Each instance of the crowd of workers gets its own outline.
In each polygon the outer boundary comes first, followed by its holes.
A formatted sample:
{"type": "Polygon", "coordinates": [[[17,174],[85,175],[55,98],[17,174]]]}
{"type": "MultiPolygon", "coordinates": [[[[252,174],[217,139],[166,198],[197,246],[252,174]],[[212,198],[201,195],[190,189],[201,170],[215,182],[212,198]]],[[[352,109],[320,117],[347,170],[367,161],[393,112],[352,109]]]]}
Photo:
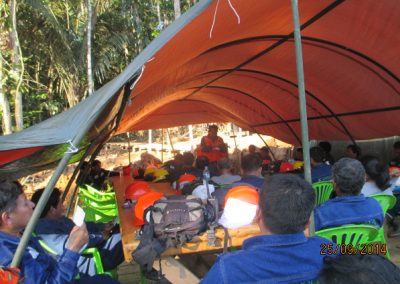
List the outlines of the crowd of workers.
{"type": "MultiPolygon", "coordinates": [[[[303,162],[301,149],[295,152],[295,160],[279,162],[272,159],[268,147],[263,147],[259,151],[253,146],[249,147],[249,153],[241,157],[241,175],[234,173],[225,142],[217,135],[218,127],[212,124],[197,151],[197,158],[190,152],[176,155],[174,160],[161,165],[159,161],[149,159],[129,174],[153,182],[168,181],[177,192],[196,195],[202,199],[207,198],[203,181],[205,169],[210,171],[213,195],[218,201],[220,208],[224,207],[227,197],[236,187],[245,186],[252,188],[259,194],[258,209],[245,222],[256,222],[262,234],[246,239],[240,251],[221,254],[206,276],[202,279],[202,283],[251,283],[265,280],[269,283],[298,283],[318,279],[320,283],[366,283],[365,279],[373,281],[367,283],[400,283],[400,269],[380,255],[341,255],[337,253],[327,256],[321,253],[322,246],[335,245],[326,239],[307,236],[312,211],[314,215],[315,231],[351,224],[368,224],[378,228],[383,226],[385,217],[379,203],[369,196],[375,194],[393,195],[400,175],[400,140],[393,145],[394,155],[389,165],[384,165],[378,157],[362,155],[357,145],[350,145],[346,148],[345,157],[335,161],[331,154],[331,145],[325,141],[310,149],[312,183],[322,181],[333,181],[334,189],[331,199],[315,208],[315,194],[311,184],[305,181],[302,172],[303,162]]],[[[88,222],[80,226],[74,225],[73,221],[64,216],[64,209],[60,191],[56,188],[50,197],[22,259],[21,266],[21,275],[26,283],[114,283],[118,282],[105,274],[96,275],[88,258],[81,255],[83,248],[94,247],[99,249],[106,270],[112,269],[123,262],[121,238],[117,227],[110,223],[102,224],[88,222]],[[56,256],[49,254],[39,243],[40,239],[56,250],[56,256]]],[[[31,200],[27,199],[20,184],[14,181],[2,181],[0,185],[0,266],[5,267],[9,266],[19,243],[21,235],[31,216],[34,207],[44,190],[36,190],[31,200]]],[[[96,160],[92,165],[84,164],[77,182],[101,189],[109,176],[121,173],[103,170],[100,162],[96,160]]],[[[391,236],[400,235],[395,218],[399,210],[399,201],[386,217],[391,227],[391,236]]]]}

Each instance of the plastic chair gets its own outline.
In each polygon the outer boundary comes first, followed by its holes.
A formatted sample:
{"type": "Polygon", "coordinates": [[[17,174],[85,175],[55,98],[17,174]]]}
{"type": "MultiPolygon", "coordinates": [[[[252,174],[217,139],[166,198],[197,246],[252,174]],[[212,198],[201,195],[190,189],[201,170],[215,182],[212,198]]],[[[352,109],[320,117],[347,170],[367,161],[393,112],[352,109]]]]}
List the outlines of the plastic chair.
{"type": "MultiPolygon", "coordinates": [[[[392,195],[380,194],[376,194],[369,196],[369,197],[373,198],[379,202],[382,208],[384,215],[386,215],[386,212],[390,209],[394,207],[397,201],[396,197],[392,195]]],[[[387,243],[385,237],[384,226],[380,227],[382,228],[379,228],[377,236],[373,239],[370,241],[373,243],[381,243],[381,244],[386,246],[387,248],[387,243]]],[[[390,254],[388,248],[386,251],[386,258],[390,260],[391,259],[390,254]]]]}
{"type": "Polygon", "coordinates": [[[376,237],[378,230],[374,226],[361,224],[363,225],[349,225],[331,228],[326,229],[315,232],[316,236],[322,237],[328,239],[337,244],[349,245],[350,243],[354,247],[361,244],[367,244],[371,242],[370,240],[376,237]]]}
{"type": "Polygon", "coordinates": [[[316,196],[316,205],[319,205],[325,202],[329,199],[331,194],[333,190],[333,185],[332,181],[320,181],[322,182],[317,182],[312,184],[312,186],[315,192],[316,196]]]}
{"type": "Polygon", "coordinates": [[[79,186],[79,192],[83,191],[92,196],[94,199],[106,201],[107,200],[115,200],[115,192],[106,192],[100,191],[89,185],[86,184],[79,186]]]}
{"type": "MultiPolygon", "coordinates": [[[[108,271],[104,271],[103,262],[102,264],[101,256],[98,249],[96,248],[87,248],[83,251],[82,251],[81,255],[91,256],[93,260],[95,267],[96,274],[107,274],[116,279],[117,275],[116,270],[108,271]]],[[[55,251],[45,243],[43,239],[38,239],[39,244],[40,244],[45,251],[50,254],[56,256],[58,256],[57,252],[55,251]]],[[[34,233],[31,234],[36,237],[37,235],[34,233]]],[[[79,274],[78,277],[79,279],[79,274]]]]}

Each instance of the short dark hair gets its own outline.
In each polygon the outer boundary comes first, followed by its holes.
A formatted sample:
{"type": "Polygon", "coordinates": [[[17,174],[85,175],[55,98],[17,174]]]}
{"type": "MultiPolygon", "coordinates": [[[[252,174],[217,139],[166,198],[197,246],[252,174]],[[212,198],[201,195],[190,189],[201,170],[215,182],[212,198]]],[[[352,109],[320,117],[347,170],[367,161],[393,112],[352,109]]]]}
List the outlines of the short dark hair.
{"type": "Polygon", "coordinates": [[[400,141],[396,141],[393,145],[393,148],[400,149],[400,141]]]}
{"type": "Polygon", "coordinates": [[[347,158],[342,158],[336,162],[333,166],[332,171],[333,180],[341,192],[345,195],[356,195],[360,194],[362,188],[365,182],[365,170],[361,162],[355,159],[347,158]]]}
{"type": "Polygon", "coordinates": [[[322,163],[324,161],[325,153],[323,149],[320,147],[316,146],[311,148],[310,149],[310,157],[317,163],[322,163]]]}
{"type": "Polygon", "coordinates": [[[261,209],[263,222],[266,227],[274,234],[291,234],[301,232],[304,230],[306,225],[309,220],[312,211],[314,207],[315,199],[315,193],[310,184],[298,176],[293,174],[277,174],[266,180],[262,190],[259,204],[261,209]]]}
{"type": "Polygon", "coordinates": [[[355,153],[357,158],[359,158],[361,155],[361,148],[358,146],[354,144],[351,144],[346,147],[346,148],[351,150],[354,154],[355,153]]]}
{"type": "Polygon", "coordinates": [[[19,196],[19,195],[23,193],[23,189],[20,183],[16,181],[2,181],[0,184],[0,213],[7,212],[12,212],[16,207],[16,202],[19,196]]]}
{"type": "Polygon", "coordinates": [[[214,129],[218,131],[218,126],[215,124],[211,124],[213,125],[209,125],[208,130],[214,129]]]}
{"type": "Polygon", "coordinates": [[[194,161],[195,159],[194,155],[190,152],[184,152],[182,156],[183,164],[186,166],[193,166],[194,161]]]}
{"type": "Polygon", "coordinates": [[[241,167],[245,173],[250,172],[257,170],[261,167],[262,167],[262,160],[261,156],[257,153],[252,153],[254,154],[248,154],[243,157],[241,163],[241,167]]]}
{"type": "Polygon", "coordinates": [[[330,142],[326,141],[323,141],[319,142],[318,146],[324,150],[325,152],[325,153],[329,154],[331,150],[332,146],[331,146],[330,142]]]}
{"type": "MultiPolygon", "coordinates": [[[[40,218],[44,218],[50,210],[51,207],[55,208],[57,207],[59,202],[60,202],[61,193],[59,189],[58,188],[54,188],[49,198],[47,203],[42,212],[40,218]]],[[[45,189],[46,188],[43,188],[36,190],[32,196],[31,201],[37,205],[37,204],[45,189]]]]}
{"type": "Polygon", "coordinates": [[[371,180],[373,180],[379,189],[383,190],[387,189],[390,185],[389,180],[390,182],[390,177],[389,173],[388,168],[387,166],[381,163],[377,157],[370,155],[365,156],[361,157],[360,161],[364,167],[366,173],[371,180]]]}
{"type": "Polygon", "coordinates": [[[221,158],[217,163],[217,165],[218,169],[222,170],[223,169],[231,169],[232,167],[232,163],[230,159],[228,158],[221,158]]]}
{"type": "Polygon", "coordinates": [[[207,156],[199,156],[196,158],[195,167],[196,168],[202,170],[207,166],[209,165],[209,160],[207,156]]]}
{"type": "Polygon", "coordinates": [[[101,166],[101,161],[97,159],[92,162],[92,167],[99,166],[101,166]]]}
{"type": "Polygon", "coordinates": [[[342,284],[353,283],[351,284],[376,283],[388,284],[395,283],[400,283],[400,268],[384,257],[376,254],[368,255],[354,254],[356,255],[342,255],[335,257],[326,257],[324,260],[324,266],[320,273],[318,280],[318,283],[323,284],[342,284]]]}

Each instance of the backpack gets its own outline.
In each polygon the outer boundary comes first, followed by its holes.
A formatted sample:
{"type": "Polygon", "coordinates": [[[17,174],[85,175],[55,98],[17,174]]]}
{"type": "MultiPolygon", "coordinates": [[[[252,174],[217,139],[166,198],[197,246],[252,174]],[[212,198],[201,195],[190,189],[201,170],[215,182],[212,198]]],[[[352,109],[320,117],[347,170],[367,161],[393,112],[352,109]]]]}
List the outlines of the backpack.
{"type": "Polygon", "coordinates": [[[151,217],[154,223],[154,236],[159,239],[167,239],[169,246],[173,245],[179,247],[189,241],[195,236],[202,232],[206,231],[208,222],[206,212],[206,207],[200,199],[188,194],[188,196],[169,196],[161,199],[155,202],[150,211],[151,217]]]}
{"type": "Polygon", "coordinates": [[[142,268],[144,272],[151,272],[153,266],[154,260],[158,257],[168,248],[173,246],[180,247],[187,242],[200,233],[206,231],[208,224],[216,219],[216,215],[215,210],[212,205],[208,204],[204,205],[200,199],[190,196],[167,196],[157,201],[145,211],[146,221],[141,230],[140,238],[140,242],[138,246],[132,254],[133,258],[142,268]]]}

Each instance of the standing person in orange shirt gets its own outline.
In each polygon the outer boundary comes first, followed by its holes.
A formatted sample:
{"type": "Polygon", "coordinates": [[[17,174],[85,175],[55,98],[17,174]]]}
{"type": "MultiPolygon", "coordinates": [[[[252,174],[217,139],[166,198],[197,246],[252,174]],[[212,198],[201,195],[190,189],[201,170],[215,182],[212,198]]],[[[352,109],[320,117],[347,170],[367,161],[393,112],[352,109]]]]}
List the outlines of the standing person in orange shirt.
{"type": "Polygon", "coordinates": [[[222,158],[224,157],[228,157],[227,148],[227,147],[222,138],[217,135],[218,133],[218,126],[216,125],[210,125],[208,129],[208,135],[203,137],[201,141],[201,144],[200,151],[198,151],[198,156],[207,156],[207,159],[208,157],[210,163],[216,162],[222,158]]]}

